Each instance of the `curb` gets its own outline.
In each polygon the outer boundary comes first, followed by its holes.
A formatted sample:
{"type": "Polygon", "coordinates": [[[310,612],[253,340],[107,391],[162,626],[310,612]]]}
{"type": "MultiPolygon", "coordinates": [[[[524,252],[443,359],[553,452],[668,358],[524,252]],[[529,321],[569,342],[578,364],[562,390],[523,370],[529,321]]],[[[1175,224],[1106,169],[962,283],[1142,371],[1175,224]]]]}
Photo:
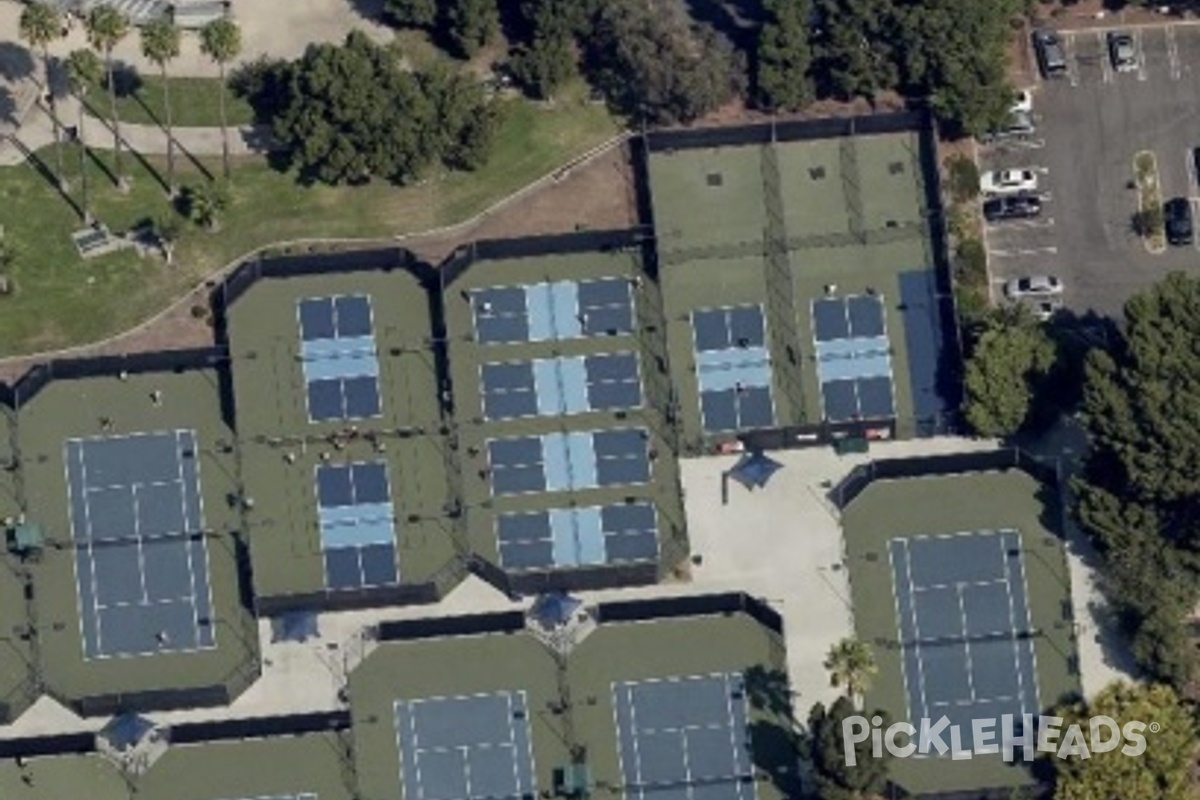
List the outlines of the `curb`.
{"type": "MultiPolygon", "coordinates": [[[[1137,163],[1139,158],[1145,155],[1149,156],[1152,162],[1152,167],[1151,171],[1153,178],[1154,193],[1157,198],[1159,207],[1163,205],[1162,195],[1156,154],[1149,150],[1142,150],[1135,154],[1132,162],[1135,187],[1137,198],[1137,205],[1139,213],[1145,210],[1142,188],[1137,163]]],[[[1147,252],[1152,255],[1162,255],[1166,250],[1165,231],[1159,244],[1154,242],[1155,237],[1138,233],[1147,252]]]]}

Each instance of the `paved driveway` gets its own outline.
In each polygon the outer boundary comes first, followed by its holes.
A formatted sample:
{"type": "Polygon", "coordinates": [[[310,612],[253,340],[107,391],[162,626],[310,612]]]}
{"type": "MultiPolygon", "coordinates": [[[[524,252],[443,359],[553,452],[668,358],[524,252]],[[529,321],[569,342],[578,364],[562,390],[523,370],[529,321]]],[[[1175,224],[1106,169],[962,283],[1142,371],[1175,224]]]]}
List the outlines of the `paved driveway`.
{"type": "Polygon", "coordinates": [[[1074,310],[1116,315],[1129,295],[1176,269],[1200,269],[1200,253],[1194,247],[1169,249],[1165,254],[1149,254],[1132,230],[1132,216],[1136,209],[1136,193],[1130,188],[1133,156],[1146,149],[1157,155],[1164,197],[1188,196],[1200,212],[1200,196],[1190,155],[1192,148],[1200,146],[1200,24],[1179,24],[1131,28],[1141,56],[1136,71],[1115,73],[1108,58],[1104,29],[1061,33],[1071,68],[1068,77],[1040,83],[1035,89],[1034,110],[1039,132],[1032,140],[983,148],[981,168],[1032,166],[1040,173],[1041,190],[1047,195],[1043,215],[1038,220],[990,226],[987,235],[994,281],[1024,274],[1057,274],[1067,285],[1066,303],[1074,310]]]}

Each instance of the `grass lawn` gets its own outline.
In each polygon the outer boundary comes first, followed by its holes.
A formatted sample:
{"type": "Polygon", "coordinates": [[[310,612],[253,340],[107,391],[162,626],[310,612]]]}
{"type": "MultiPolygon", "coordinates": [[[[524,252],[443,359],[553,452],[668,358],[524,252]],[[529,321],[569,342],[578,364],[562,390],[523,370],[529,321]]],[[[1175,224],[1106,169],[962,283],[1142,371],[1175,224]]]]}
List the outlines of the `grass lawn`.
{"type": "MultiPolygon", "coordinates": [[[[357,187],[298,186],[292,177],[272,170],[259,158],[238,163],[220,233],[212,234],[187,225],[172,267],[154,255],[140,258],[130,250],[85,261],[78,257],[68,235],[81,226],[77,215],[37,167],[28,165],[0,170],[0,224],[19,255],[10,271],[18,287],[17,295],[0,298],[0,356],[26,354],[91,342],[127,329],[161,309],[207,275],[259,246],[301,237],[391,237],[461,221],[613,135],[619,127],[602,106],[585,104],[578,96],[547,110],[523,101],[511,101],[491,162],[477,173],[452,173],[419,186],[400,188],[379,184],[357,187]]],[[[172,213],[157,177],[162,171],[161,160],[126,158],[126,171],[134,177],[133,190],[125,196],[115,190],[105,170],[110,154],[97,152],[98,162],[90,164],[95,211],[114,232],[122,231],[142,220],[172,213]]],[[[199,165],[179,158],[183,183],[203,180],[199,165]]],[[[68,153],[68,177],[76,175],[78,161],[75,151],[68,153]]],[[[220,175],[219,158],[201,162],[211,174],[220,175]]],[[[45,149],[38,156],[52,169],[53,152],[45,149]]]]}
{"type": "MultiPolygon", "coordinates": [[[[216,78],[173,77],[169,80],[174,125],[183,127],[196,126],[216,126],[220,124],[219,105],[220,80],[216,78]]],[[[165,124],[163,81],[159,75],[137,73],[132,71],[117,74],[117,114],[123,122],[135,124],[165,124]]],[[[253,110],[247,102],[227,91],[226,102],[227,118],[230,126],[250,124],[254,118],[253,110]]],[[[108,93],[103,81],[90,87],[87,101],[97,115],[107,118],[110,110],[108,93]]]]}

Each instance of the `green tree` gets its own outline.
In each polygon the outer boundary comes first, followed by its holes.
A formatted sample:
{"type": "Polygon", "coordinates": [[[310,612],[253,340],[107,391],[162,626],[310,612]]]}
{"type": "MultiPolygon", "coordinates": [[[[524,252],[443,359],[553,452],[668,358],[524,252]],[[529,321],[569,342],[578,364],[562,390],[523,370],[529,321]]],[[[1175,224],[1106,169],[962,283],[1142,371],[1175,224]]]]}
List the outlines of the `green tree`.
{"type": "Polygon", "coordinates": [[[1091,351],[1084,365],[1083,417],[1092,444],[1077,491],[1077,514],[1083,528],[1094,538],[1104,559],[1105,590],[1131,636],[1134,654],[1147,673],[1182,688],[1196,676],[1196,654],[1183,632],[1186,618],[1200,597],[1200,529],[1195,512],[1200,506],[1200,361],[1194,356],[1200,336],[1200,279],[1177,273],[1127,301],[1121,337],[1109,351],[1091,351]]]}
{"type": "MultiPolygon", "coordinates": [[[[872,755],[870,738],[856,745],[856,764],[851,767],[846,764],[842,727],[843,719],[860,714],[849,699],[841,697],[827,709],[820,703],[814,705],[808,717],[807,746],[802,754],[809,763],[811,777],[820,800],[859,800],[882,792],[886,789],[891,756],[885,749],[883,757],[877,758],[872,755]]],[[[884,726],[890,724],[886,715],[877,710],[867,717],[878,715],[882,717],[884,726]]]]}
{"type": "Polygon", "coordinates": [[[437,66],[420,76],[421,88],[433,111],[432,130],[435,136],[434,149],[444,163],[453,169],[474,170],[486,163],[499,121],[498,108],[486,102],[483,90],[478,81],[465,74],[437,66]]]}
{"type": "Polygon", "coordinates": [[[57,111],[57,101],[51,79],[51,66],[49,47],[51,43],[61,38],[63,29],[61,16],[55,9],[43,2],[30,2],[22,11],[19,22],[19,34],[31,47],[40,49],[43,63],[43,84],[53,128],[56,160],[56,177],[61,188],[66,189],[61,127],[57,111]]]}
{"type": "Polygon", "coordinates": [[[576,67],[572,39],[567,35],[538,34],[529,45],[519,47],[510,63],[515,77],[530,95],[543,99],[550,99],[561,86],[574,75],[576,67]]]}
{"type": "Polygon", "coordinates": [[[809,43],[811,8],[809,0],[766,0],[764,7],[767,16],[759,35],[757,54],[757,87],[758,102],[767,109],[798,110],[813,101],[813,87],[809,73],[812,63],[812,55],[809,43]]]}
{"type": "Polygon", "coordinates": [[[436,158],[442,140],[434,122],[435,109],[425,96],[417,76],[400,69],[392,52],[371,42],[362,32],[351,32],[342,47],[329,44],[313,45],[289,70],[284,109],[272,124],[276,138],[287,146],[292,160],[305,179],[336,183],[355,183],[378,177],[398,183],[410,183],[436,158]]]}
{"type": "Polygon", "coordinates": [[[844,688],[847,697],[856,704],[869,687],[878,669],[871,648],[866,642],[853,638],[845,638],[833,645],[828,652],[823,666],[829,671],[831,686],[844,688]]]}
{"type": "Polygon", "coordinates": [[[939,118],[955,133],[978,134],[998,126],[1007,119],[1013,91],[1006,80],[1006,47],[1011,35],[1010,21],[1021,13],[1021,0],[927,0],[921,3],[907,5],[900,14],[900,53],[901,80],[909,95],[928,95],[939,118]]]}
{"type": "Polygon", "coordinates": [[[848,99],[857,96],[873,99],[877,93],[896,86],[898,79],[895,48],[901,45],[896,38],[898,27],[898,15],[893,0],[815,0],[815,15],[821,22],[813,34],[814,68],[822,93],[848,99]]]}
{"type": "Polygon", "coordinates": [[[438,9],[437,0],[386,0],[384,7],[385,14],[392,23],[399,27],[428,29],[433,28],[437,21],[438,15],[438,9]]]}
{"type": "MultiPolygon", "coordinates": [[[[1063,717],[1063,729],[1074,723],[1080,725],[1086,741],[1090,733],[1090,720],[1097,716],[1110,717],[1119,727],[1134,721],[1158,726],[1156,732],[1141,731],[1146,741],[1145,752],[1135,757],[1121,753],[1121,745],[1106,752],[1090,752],[1087,759],[1076,756],[1050,759],[1055,769],[1055,800],[1124,800],[1128,798],[1154,798],[1158,800],[1192,800],[1195,796],[1190,774],[1197,756],[1197,731],[1194,718],[1179,696],[1169,686],[1116,683],[1107,687],[1090,703],[1076,703],[1055,711],[1055,716],[1063,717]]],[[[1112,731],[1103,731],[1106,740],[1112,731]]]]}
{"type": "Polygon", "coordinates": [[[85,122],[87,117],[85,99],[90,88],[100,81],[103,73],[103,66],[94,52],[88,49],[81,49],[70,52],[67,61],[67,75],[69,89],[78,101],[77,133],[82,200],[81,204],[84,223],[89,225],[92,221],[90,205],[87,159],[89,154],[86,142],[85,122]]]}
{"type": "Polygon", "coordinates": [[[969,425],[980,435],[991,437],[1009,436],[1020,429],[1028,419],[1036,391],[1055,363],[1055,345],[1044,330],[1020,306],[987,316],[971,350],[965,372],[966,401],[963,413],[969,425]]]}
{"type": "Polygon", "coordinates": [[[692,121],[722,105],[745,88],[744,66],[740,63],[728,41],[718,36],[709,28],[694,28],[678,8],[651,5],[639,0],[613,0],[602,5],[586,42],[588,69],[593,81],[617,110],[633,118],[660,124],[692,121]]]}
{"type": "Polygon", "coordinates": [[[173,195],[176,189],[175,176],[175,151],[173,131],[173,120],[168,69],[168,64],[179,56],[181,43],[180,29],[166,17],[159,17],[143,26],[140,31],[142,53],[146,58],[159,67],[164,89],[164,109],[167,138],[167,168],[169,193],[173,195]]]}
{"type": "Polygon", "coordinates": [[[465,57],[471,57],[493,40],[499,32],[499,11],[495,0],[445,0],[445,33],[449,42],[459,54],[465,57]]]}
{"type": "Polygon", "coordinates": [[[105,74],[109,95],[111,120],[114,137],[114,162],[118,184],[122,188],[127,187],[127,180],[122,168],[122,140],[116,102],[116,89],[113,73],[112,50],[129,33],[129,19],[114,7],[107,5],[92,6],[85,22],[88,42],[93,49],[103,53],[105,74]]]}
{"type": "Polygon", "coordinates": [[[219,112],[222,140],[222,150],[223,172],[225,180],[231,179],[226,102],[226,69],[228,64],[238,57],[242,48],[241,30],[234,21],[226,17],[221,17],[206,24],[201,31],[201,51],[218,65],[220,85],[219,100],[219,112]]]}
{"type": "Polygon", "coordinates": [[[221,216],[229,202],[229,196],[224,187],[212,184],[198,184],[184,187],[179,197],[177,208],[195,224],[213,233],[218,232],[221,226],[221,216]]]}

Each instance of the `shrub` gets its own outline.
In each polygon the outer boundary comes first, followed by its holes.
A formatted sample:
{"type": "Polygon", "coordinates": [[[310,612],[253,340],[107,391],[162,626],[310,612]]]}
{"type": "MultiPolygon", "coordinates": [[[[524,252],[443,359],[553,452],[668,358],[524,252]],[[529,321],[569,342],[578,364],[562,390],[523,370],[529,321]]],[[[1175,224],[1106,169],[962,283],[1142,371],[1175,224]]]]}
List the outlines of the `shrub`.
{"type": "Polygon", "coordinates": [[[956,155],[946,161],[948,185],[953,200],[957,203],[969,202],[979,195],[980,188],[980,175],[978,167],[973,160],[961,155],[956,155]]]}

